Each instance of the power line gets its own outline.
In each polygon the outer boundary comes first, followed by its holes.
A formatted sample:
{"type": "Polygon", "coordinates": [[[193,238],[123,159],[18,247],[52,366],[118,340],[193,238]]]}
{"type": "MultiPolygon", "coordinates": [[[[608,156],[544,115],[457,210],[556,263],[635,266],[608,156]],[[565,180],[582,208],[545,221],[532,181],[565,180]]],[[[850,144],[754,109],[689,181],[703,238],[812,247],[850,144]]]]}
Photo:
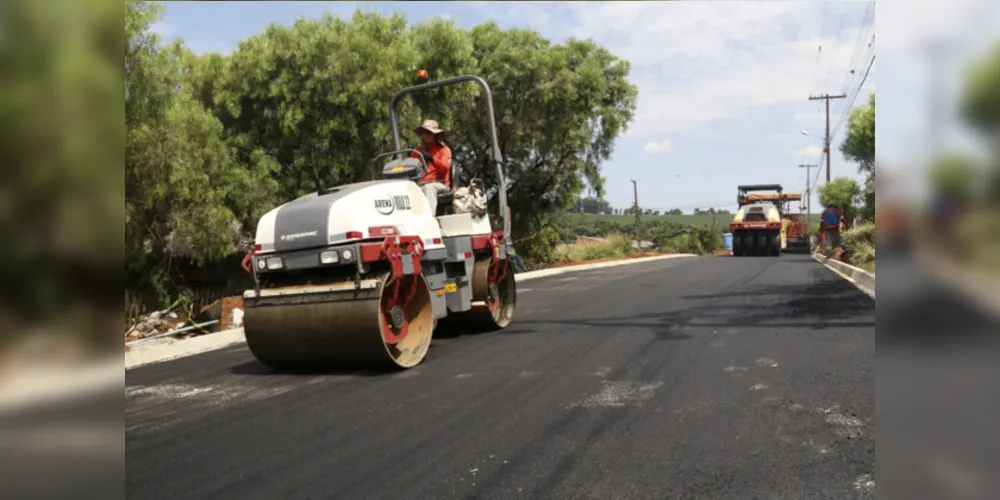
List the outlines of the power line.
{"type": "Polygon", "coordinates": [[[819,36],[817,40],[818,45],[817,49],[817,53],[813,70],[814,75],[810,80],[810,86],[813,86],[817,80],[816,75],[821,73],[819,72],[821,59],[823,54],[823,41],[825,34],[826,20],[829,3],[824,2],[823,16],[821,21],[820,32],[819,36]]]}
{"type": "Polygon", "coordinates": [[[846,93],[851,86],[851,80],[856,79],[855,69],[861,64],[864,59],[865,47],[871,45],[866,43],[870,33],[874,26],[873,24],[875,11],[875,5],[873,1],[866,9],[861,24],[848,67],[848,70],[841,86],[841,91],[846,93]]]}
{"type": "Polygon", "coordinates": [[[848,104],[845,108],[833,132],[834,137],[840,129],[840,127],[846,123],[850,115],[852,109],[870,73],[875,61],[875,55],[873,54],[865,71],[861,81],[855,90],[854,88],[852,97],[848,100],[848,104]]]}
{"type": "MultiPolygon", "coordinates": [[[[834,41],[834,47],[838,46],[841,36],[843,29],[844,21],[846,17],[848,2],[843,2],[843,9],[841,15],[840,22],[836,33],[836,37],[834,41]]],[[[832,68],[827,70],[827,75],[822,88],[827,90],[827,85],[829,84],[829,80],[832,73],[832,68]]]]}
{"type": "MultiPolygon", "coordinates": [[[[856,71],[859,62],[868,59],[868,54],[874,55],[874,34],[871,35],[871,40],[866,45],[864,42],[874,27],[873,23],[875,16],[875,5],[872,1],[865,10],[859,32],[841,89],[843,93],[851,95],[836,112],[839,117],[831,135],[835,136],[841,127],[849,117],[860,90],[852,91],[853,84],[851,80],[856,80],[861,71],[856,71]]],[[[861,79],[859,87],[863,86],[870,71],[871,60],[869,63],[869,68],[861,79]]]]}

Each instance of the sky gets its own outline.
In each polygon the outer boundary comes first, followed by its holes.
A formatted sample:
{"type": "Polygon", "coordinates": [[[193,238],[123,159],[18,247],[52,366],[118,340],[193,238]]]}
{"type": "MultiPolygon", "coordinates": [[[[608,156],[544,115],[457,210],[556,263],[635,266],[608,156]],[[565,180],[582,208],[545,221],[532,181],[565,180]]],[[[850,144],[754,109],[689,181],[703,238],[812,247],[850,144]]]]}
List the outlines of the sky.
{"type": "MultiPolygon", "coordinates": [[[[874,62],[875,13],[895,21],[882,24],[881,53],[883,95],[879,128],[891,131],[889,139],[878,138],[878,161],[893,164],[913,163],[926,123],[926,62],[913,53],[923,26],[951,28],[956,33],[985,0],[893,2],[875,7],[875,2],[767,1],[600,2],[165,2],[166,14],[154,29],[168,39],[179,37],[195,52],[231,52],[241,39],[260,33],[270,23],[289,24],[301,16],[317,18],[326,12],[348,18],[356,8],[403,13],[412,24],[442,16],[466,28],[491,20],[506,28],[531,28],[557,44],[568,37],[591,39],[633,64],[629,79],[640,88],[634,120],[617,142],[613,156],[602,165],[607,199],[616,208],[632,205],[632,179],[637,180],[640,206],[656,209],[735,208],[737,184],[778,183],[791,193],[805,190],[807,170],[798,165],[820,163],[825,122],[824,101],[810,101],[809,96],[847,94],[848,98],[831,101],[832,177],[849,176],[863,182],[856,165],[845,161],[838,148],[846,133],[846,117],[851,105],[862,106],[874,88],[880,65],[874,62]]],[[[825,169],[811,168],[813,183],[825,181],[825,169]]],[[[821,208],[814,195],[812,210],[821,208]]],[[[954,89],[945,91],[954,100],[954,89]]],[[[959,130],[954,136],[966,138],[959,130]]]]}

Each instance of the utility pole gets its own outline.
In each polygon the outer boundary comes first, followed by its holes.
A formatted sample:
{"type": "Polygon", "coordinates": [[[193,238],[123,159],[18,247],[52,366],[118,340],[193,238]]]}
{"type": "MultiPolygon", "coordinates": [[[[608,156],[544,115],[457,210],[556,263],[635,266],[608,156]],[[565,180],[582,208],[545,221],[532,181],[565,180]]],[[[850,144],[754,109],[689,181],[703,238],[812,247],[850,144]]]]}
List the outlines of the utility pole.
{"type": "Polygon", "coordinates": [[[807,223],[807,229],[811,221],[811,193],[812,191],[810,183],[811,175],[811,168],[816,168],[820,165],[812,164],[804,164],[799,166],[799,168],[805,168],[807,173],[806,176],[806,187],[805,191],[806,195],[807,223]]]}
{"type": "Polygon", "coordinates": [[[824,152],[826,156],[826,182],[830,182],[831,178],[831,156],[830,152],[831,148],[830,125],[830,100],[846,98],[847,94],[842,94],[833,96],[826,94],[821,96],[810,96],[808,100],[824,100],[826,109],[826,122],[825,143],[824,152]]]}
{"type": "Polygon", "coordinates": [[[938,38],[925,42],[923,48],[928,59],[930,86],[928,94],[929,127],[927,130],[928,136],[924,146],[929,148],[928,155],[928,161],[932,161],[943,149],[946,114],[943,94],[945,85],[944,77],[945,73],[942,69],[956,43],[954,40],[950,40],[938,38]]]}
{"type": "Polygon", "coordinates": [[[639,232],[640,228],[640,210],[639,206],[638,199],[637,185],[636,180],[632,179],[631,182],[633,183],[634,193],[634,200],[635,222],[635,231],[636,243],[640,251],[642,248],[640,236],[639,232]]]}

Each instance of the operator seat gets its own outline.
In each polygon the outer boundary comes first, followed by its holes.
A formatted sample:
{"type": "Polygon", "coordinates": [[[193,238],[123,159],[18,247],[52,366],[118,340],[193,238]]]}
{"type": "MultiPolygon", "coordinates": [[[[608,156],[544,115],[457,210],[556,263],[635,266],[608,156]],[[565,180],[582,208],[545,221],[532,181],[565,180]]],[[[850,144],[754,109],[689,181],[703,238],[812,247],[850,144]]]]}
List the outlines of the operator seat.
{"type": "Polygon", "coordinates": [[[450,176],[450,191],[442,192],[437,195],[437,208],[435,216],[438,217],[446,215],[453,215],[454,211],[453,207],[454,193],[457,188],[457,174],[459,170],[455,161],[452,161],[450,176]]]}

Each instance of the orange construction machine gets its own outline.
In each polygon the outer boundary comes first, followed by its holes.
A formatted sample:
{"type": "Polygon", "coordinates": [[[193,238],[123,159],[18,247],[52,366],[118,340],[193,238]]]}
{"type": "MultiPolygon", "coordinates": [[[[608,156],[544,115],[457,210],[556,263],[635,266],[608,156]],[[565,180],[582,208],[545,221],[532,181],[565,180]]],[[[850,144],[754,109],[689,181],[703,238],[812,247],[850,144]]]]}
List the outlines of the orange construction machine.
{"type": "Polygon", "coordinates": [[[773,194],[746,194],[746,202],[761,201],[769,201],[779,206],[782,223],[781,241],[784,252],[791,249],[809,251],[810,245],[808,222],[806,214],[800,213],[791,213],[790,201],[802,202],[802,193],[775,193],[773,194]]]}
{"type": "Polygon", "coordinates": [[[784,193],[781,185],[755,185],[751,186],[739,186],[740,193],[738,198],[741,208],[731,225],[734,237],[734,255],[761,254],[777,255],[790,249],[800,249],[808,252],[810,245],[808,222],[802,213],[790,213],[789,201],[802,201],[802,193],[784,193]],[[759,190],[777,192],[762,194],[748,192],[759,190]],[[770,215],[766,215],[768,206],[772,206],[770,215]]]}

